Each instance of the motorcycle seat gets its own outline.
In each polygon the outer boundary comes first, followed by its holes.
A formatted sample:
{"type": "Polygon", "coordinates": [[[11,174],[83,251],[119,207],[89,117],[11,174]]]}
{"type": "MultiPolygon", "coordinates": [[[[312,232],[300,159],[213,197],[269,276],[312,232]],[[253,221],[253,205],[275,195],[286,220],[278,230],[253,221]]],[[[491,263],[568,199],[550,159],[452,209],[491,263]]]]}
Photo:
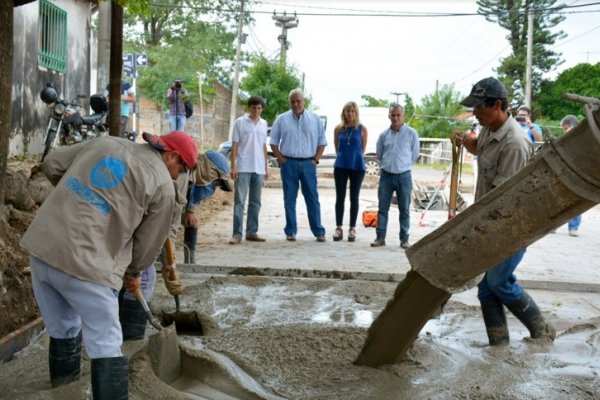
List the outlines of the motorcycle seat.
{"type": "Polygon", "coordinates": [[[91,125],[95,124],[102,120],[102,119],[104,115],[103,113],[96,113],[98,114],[94,114],[86,116],[82,116],[81,118],[84,124],[91,125]]]}

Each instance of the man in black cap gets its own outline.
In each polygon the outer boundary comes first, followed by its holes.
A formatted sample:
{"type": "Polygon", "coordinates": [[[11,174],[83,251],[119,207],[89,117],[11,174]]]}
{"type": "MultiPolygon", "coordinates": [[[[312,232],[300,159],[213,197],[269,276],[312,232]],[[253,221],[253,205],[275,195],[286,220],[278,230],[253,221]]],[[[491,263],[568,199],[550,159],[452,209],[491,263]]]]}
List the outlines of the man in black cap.
{"type": "MultiPolygon", "coordinates": [[[[507,111],[508,105],[507,92],[502,82],[489,76],[474,85],[469,96],[461,101],[462,106],[473,108],[473,113],[482,127],[479,137],[473,137],[461,132],[454,133],[453,138],[457,143],[461,143],[470,152],[478,156],[478,173],[475,197],[476,201],[505,181],[525,166],[533,154],[533,145],[520,126],[507,111]]],[[[480,302],[490,345],[508,344],[509,336],[504,305],[529,329],[532,338],[546,338],[554,341],[556,333],[554,328],[545,321],[535,302],[516,281],[515,270],[525,254],[526,247],[487,271],[478,285],[478,298],[480,302]]]]}

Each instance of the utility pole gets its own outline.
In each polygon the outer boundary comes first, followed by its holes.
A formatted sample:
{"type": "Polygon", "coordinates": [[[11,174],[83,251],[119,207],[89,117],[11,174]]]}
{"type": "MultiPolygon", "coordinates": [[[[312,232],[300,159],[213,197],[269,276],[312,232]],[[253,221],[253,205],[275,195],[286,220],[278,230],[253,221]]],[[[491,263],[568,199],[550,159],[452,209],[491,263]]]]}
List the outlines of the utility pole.
{"type": "Polygon", "coordinates": [[[237,101],[239,85],[239,79],[240,59],[241,47],[243,39],[242,33],[243,21],[244,1],[246,0],[241,0],[239,17],[237,33],[237,40],[238,40],[236,52],[235,65],[234,80],[232,89],[232,93],[230,114],[229,129],[228,140],[231,141],[232,139],[232,133],[236,117],[237,107],[237,101]]]}
{"type": "Polygon", "coordinates": [[[402,95],[407,95],[407,93],[403,92],[391,92],[391,94],[396,96],[396,104],[400,104],[399,101],[399,96],[402,95]]]}
{"type": "Polygon", "coordinates": [[[200,148],[203,152],[204,150],[204,120],[203,97],[203,87],[202,89],[204,79],[206,78],[205,74],[201,73],[202,72],[197,72],[198,79],[199,85],[199,91],[200,113],[200,141],[201,139],[200,148]]]}
{"type": "Polygon", "coordinates": [[[525,99],[525,106],[531,108],[532,90],[532,68],[533,46],[534,22],[534,12],[532,6],[530,6],[528,17],[527,49],[526,72],[525,99]]]}
{"type": "Polygon", "coordinates": [[[283,15],[277,15],[275,10],[272,18],[275,22],[276,26],[282,27],[281,33],[278,37],[281,46],[280,49],[280,64],[283,69],[286,65],[286,52],[290,44],[287,40],[287,30],[297,27],[299,22],[295,12],[293,16],[291,15],[287,15],[284,10],[283,15]]]}

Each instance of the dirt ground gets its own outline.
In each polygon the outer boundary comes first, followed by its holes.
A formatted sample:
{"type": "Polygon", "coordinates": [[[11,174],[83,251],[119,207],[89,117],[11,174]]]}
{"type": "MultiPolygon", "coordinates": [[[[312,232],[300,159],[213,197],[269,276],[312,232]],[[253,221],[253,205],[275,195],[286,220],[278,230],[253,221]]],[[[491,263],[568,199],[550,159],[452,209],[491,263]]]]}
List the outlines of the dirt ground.
{"type": "MultiPolygon", "coordinates": [[[[580,238],[569,237],[563,227],[532,245],[518,271],[519,278],[559,333],[553,345],[531,342],[524,326],[509,313],[508,318],[511,340],[507,346],[489,347],[474,288],[452,296],[442,315],[428,322],[405,357],[397,363],[377,368],[360,367],[353,364],[364,343],[368,327],[386,304],[409,265],[397,239],[397,214],[391,213],[388,247],[373,250],[368,245],[375,235],[372,228],[359,227],[356,243],[330,241],[333,228],[333,190],[324,182],[320,192],[327,243],[317,243],[308,230],[303,202],[298,202],[299,233],[297,242],[285,242],[282,196],[278,187],[264,190],[260,232],[268,242],[227,245],[231,232],[231,196],[221,192],[200,207],[203,213],[196,266],[180,266],[186,288],[181,297],[182,311],[197,311],[214,318],[220,329],[204,337],[179,336],[181,353],[189,354],[184,368],[169,382],[160,381],[153,371],[174,361],[174,351],[164,355],[161,361],[153,363],[147,356],[157,346],[155,330],[148,326],[146,339],[125,344],[122,351],[130,357],[130,399],[342,399],[346,400],[429,399],[600,399],[600,263],[597,257],[600,234],[600,210],[592,209],[584,215],[580,238]],[[253,387],[255,395],[240,394],[243,384],[253,387]],[[264,276],[245,276],[252,272],[264,276]]],[[[47,339],[44,335],[17,355],[13,361],[0,366],[0,400],[33,399],[90,399],[89,362],[85,356],[81,380],[62,388],[50,390],[47,368],[47,339]]],[[[445,212],[415,212],[411,212],[411,241],[415,242],[444,222],[445,212]]],[[[155,314],[174,311],[174,301],[159,281],[151,306],[155,314]]],[[[375,189],[365,189],[361,195],[362,207],[368,207],[377,198],[375,189]]]]}

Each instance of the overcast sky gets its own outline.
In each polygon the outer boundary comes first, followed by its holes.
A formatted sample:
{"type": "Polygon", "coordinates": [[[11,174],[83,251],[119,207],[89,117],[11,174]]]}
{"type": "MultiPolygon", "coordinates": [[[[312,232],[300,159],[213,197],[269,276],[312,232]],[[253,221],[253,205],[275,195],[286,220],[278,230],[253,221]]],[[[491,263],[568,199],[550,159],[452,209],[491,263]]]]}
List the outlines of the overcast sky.
{"type": "MultiPolygon", "coordinates": [[[[474,82],[494,74],[493,69],[499,65],[499,58],[510,54],[511,50],[506,37],[509,32],[479,16],[423,17],[355,16],[322,16],[302,14],[349,14],[351,10],[419,13],[443,12],[454,13],[474,13],[478,10],[474,0],[439,1],[435,0],[407,1],[396,0],[380,1],[348,0],[275,0],[252,6],[251,10],[267,11],[269,14],[254,14],[255,26],[243,28],[249,36],[243,51],[260,52],[275,59],[280,53],[277,37],[282,31],[271,18],[274,9],[278,14],[298,12],[299,27],[288,30],[288,41],[292,42],[287,54],[288,63],[294,64],[305,76],[305,90],[313,99],[313,103],[322,109],[341,108],[346,101],[353,100],[362,103],[360,96],[364,94],[395,101],[396,97],[390,92],[407,92],[417,104],[426,95],[433,93],[436,85],[454,84],[456,90],[466,95],[474,82]]],[[[586,13],[566,14],[567,19],[557,27],[568,34],[567,38],[556,43],[552,49],[562,53],[565,63],[559,67],[558,72],[582,62],[600,63],[600,4],[571,10],[586,13]]],[[[570,5],[590,4],[593,0],[579,1],[565,0],[570,5]]],[[[554,79],[556,72],[549,77],[554,79]]]]}

